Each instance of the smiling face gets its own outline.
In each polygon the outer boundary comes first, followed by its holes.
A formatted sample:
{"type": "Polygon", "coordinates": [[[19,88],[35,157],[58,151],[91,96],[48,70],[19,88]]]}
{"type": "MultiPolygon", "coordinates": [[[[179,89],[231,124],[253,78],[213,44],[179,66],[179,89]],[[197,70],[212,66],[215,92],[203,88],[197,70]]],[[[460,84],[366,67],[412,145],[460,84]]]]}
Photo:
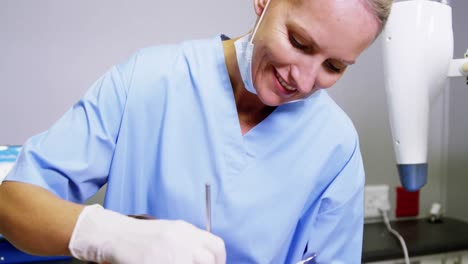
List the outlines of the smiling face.
{"type": "MultiPolygon", "coordinates": [[[[372,43],[379,29],[376,19],[360,0],[271,0],[264,17],[253,39],[254,47],[252,70],[253,81],[259,98],[265,105],[274,106],[309,96],[318,89],[330,87],[342,76],[347,66],[355,62],[360,53],[372,43]]],[[[258,16],[263,12],[265,0],[255,0],[255,6],[258,16]]]]}

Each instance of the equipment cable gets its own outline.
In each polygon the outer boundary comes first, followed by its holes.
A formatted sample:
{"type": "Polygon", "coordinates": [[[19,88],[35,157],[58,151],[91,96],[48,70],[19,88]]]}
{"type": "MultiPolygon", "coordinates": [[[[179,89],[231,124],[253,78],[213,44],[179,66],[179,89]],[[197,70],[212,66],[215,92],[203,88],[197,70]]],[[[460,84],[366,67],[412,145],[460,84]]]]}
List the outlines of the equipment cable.
{"type": "Polygon", "coordinates": [[[384,221],[385,224],[389,232],[393,234],[393,235],[397,237],[400,243],[404,253],[405,263],[406,264],[410,264],[410,262],[407,247],[405,241],[401,235],[391,227],[389,219],[387,214],[387,210],[385,210],[379,209],[383,217],[384,221]]]}

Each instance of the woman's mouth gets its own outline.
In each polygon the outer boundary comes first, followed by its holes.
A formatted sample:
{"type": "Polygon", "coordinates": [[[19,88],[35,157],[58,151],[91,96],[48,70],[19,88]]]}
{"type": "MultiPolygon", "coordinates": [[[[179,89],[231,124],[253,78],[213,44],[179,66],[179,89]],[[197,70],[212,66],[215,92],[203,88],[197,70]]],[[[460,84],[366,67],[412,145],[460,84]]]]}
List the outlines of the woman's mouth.
{"type": "Polygon", "coordinates": [[[297,88],[293,87],[286,82],[279,74],[276,70],[274,72],[279,84],[280,84],[283,89],[284,87],[284,93],[290,94],[293,93],[297,92],[297,88]]]}

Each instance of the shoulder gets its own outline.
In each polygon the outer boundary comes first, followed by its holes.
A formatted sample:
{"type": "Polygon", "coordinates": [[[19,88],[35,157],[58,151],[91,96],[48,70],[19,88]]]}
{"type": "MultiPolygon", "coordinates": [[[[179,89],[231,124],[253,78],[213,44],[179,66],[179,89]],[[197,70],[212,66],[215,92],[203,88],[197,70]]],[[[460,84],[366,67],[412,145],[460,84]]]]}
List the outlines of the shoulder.
{"type": "Polygon", "coordinates": [[[219,56],[218,51],[216,47],[220,45],[221,41],[219,36],[204,39],[190,40],[172,44],[162,44],[143,48],[134,53],[128,60],[116,66],[128,86],[131,86],[146,87],[144,86],[178,74],[189,74],[204,61],[207,64],[209,64],[209,59],[219,56]]]}
{"type": "Polygon", "coordinates": [[[220,43],[220,38],[219,37],[214,37],[205,39],[189,40],[171,44],[164,44],[143,48],[139,50],[132,56],[131,60],[133,59],[136,64],[135,64],[140,70],[150,68],[153,70],[157,69],[160,70],[164,70],[171,69],[175,62],[182,60],[191,60],[199,58],[199,56],[205,56],[214,52],[214,47],[220,43]]]}
{"type": "Polygon", "coordinates": [[[323,180],[327,182],[326,187],[321,197],[320,207],[319,212],[332,211],[353,201],[362,193],[365,180],[365,176],[360,149],[358,133],[351,119],[336,103],[328,94],[327,92],[323,90],[306,102],[310,105],[308,111],[314,111],[309,118],[319,120],[315,123],[319,128],[320,132],[318,141],[327,148],[320,155],[327,155],[326,160],[326,166],[322,172],[323,180]]]}
{"type": "Polygon", "coordinates": [[[340,159],[345,160],[353,154],[358,140],[358,133],[351,119],[343,110],[329,95],[326,90],[320,90],[306,101],[304,114],[307,124],[306,129],[310,131],[315,138],[320,138],[320,142],[336,151],[334,154],[340,154],[340,159]]]}

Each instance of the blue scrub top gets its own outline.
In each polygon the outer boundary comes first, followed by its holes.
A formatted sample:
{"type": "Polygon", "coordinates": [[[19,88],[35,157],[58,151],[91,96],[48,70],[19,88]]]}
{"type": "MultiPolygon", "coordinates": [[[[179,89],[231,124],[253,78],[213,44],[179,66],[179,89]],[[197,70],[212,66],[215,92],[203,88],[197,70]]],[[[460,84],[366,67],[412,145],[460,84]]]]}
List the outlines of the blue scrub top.
{"type": "Polygon", "coordinates": [[[294,263],[313,254],[317,254],[317,263],[360,263],[363,226],[363,198],[364,174],[357,133],[351,121],[324,90],[318,91],[304,101],[279,106],[269,116],[243,136],[240,127],[232,88],[227,70],[220,35],[209,39],[190,41],[172,45],[164,45],[140,50],[126,62],[114,67],[95,83],[82,99],[47,131],[31,138],[24,145],[16,165],[6,179],[40,185],[65,199],[81,203],[96,193],[103,184],[108,183],[104,207],[126,214],[150,214],[161,219],[181,219],[205,229],[205,183],[211,184],[212,232],[225,240],[228,263],[294,263]]]}

